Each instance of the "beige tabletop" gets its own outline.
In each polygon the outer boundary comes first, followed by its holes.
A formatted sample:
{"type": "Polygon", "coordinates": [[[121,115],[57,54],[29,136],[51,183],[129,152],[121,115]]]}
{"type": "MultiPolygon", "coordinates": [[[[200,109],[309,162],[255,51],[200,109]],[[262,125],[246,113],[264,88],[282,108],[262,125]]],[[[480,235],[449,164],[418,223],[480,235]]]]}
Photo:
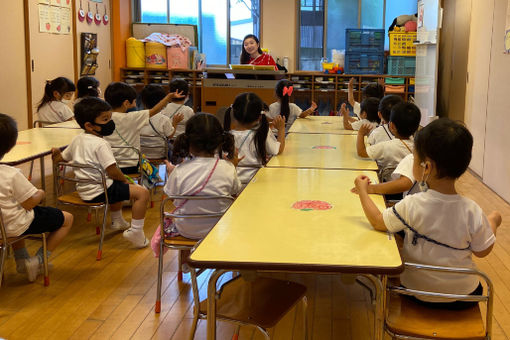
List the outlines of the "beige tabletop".
{"type": "Polygon", "coordinates": [[[343,134],[351,135],[352,134],[356,135],[358,131],[349,130],[345,130],[343,126],[343,122],[342,117],[338,116],[308,116],[305,118],[300,118],[295,120],[295,121],[289,130],[289,133],[312,133],[343,134]]]}
{"type": "Polygon", "coordinates": [[[17,143],[14,148],[5,155],[3,159],[0,160],[0,163],[15,165],[38,158],[51,153],[51,148],[55,147],[59,148],[67,146],[72,140],[76,136],[84,132],[80,129],[57,129],[35,128],[33,129],[25,130],[18,133],[17,143]]]}
{"type": "Polygon", "coordinates": [[[336,169],[377,170],[377,164],[372,159],[358,157],[356,151],[356,142],[357,136],[353,135],[325,134],[308,134],[290,133],[287,137],[285,143],[285,148],[282,154],[274,157],[267,164],[268,167],[288,167],[307,168],[336,169]]]}
{"type": "MultiPolygon", "coordinates": [[[[366,219],[357,196],[349,191],[353,186],[354,178],[360,174],[366,174],[373,182],[377,182],[376,172],[366,171],[276,168],[262,168],[217,224],[192,254],[190,258],[192,266],[225,269],[287,270],[294,271],[374,273],[386,274],[402,272],[403,264],[394,238],[385,233],[374,230],[366,219]]],[[[383,197],[379,195],[371,195],[380,210],[385,208],[383,197]]]]}
{"type": "Polygon", "coordinates": [[[81,128],[76,121],[77,120],[72,119],[72,120],[54,124],[46,125],[45,124],[44,128],[60,128],[77,129],[81,129],[81,128]]]}

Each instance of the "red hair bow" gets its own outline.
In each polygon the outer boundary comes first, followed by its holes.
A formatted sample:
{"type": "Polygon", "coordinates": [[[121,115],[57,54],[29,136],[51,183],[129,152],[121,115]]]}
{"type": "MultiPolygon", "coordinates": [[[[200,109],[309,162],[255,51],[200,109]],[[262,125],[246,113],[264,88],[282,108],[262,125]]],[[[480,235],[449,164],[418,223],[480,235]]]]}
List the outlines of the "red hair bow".
{"type": "Polygon", "coordinates": [[[293,86],[286,87],[286,85],[283,89],[283,96],[288,95],[290,97],[292,94],[293,90],[293,86]]]}

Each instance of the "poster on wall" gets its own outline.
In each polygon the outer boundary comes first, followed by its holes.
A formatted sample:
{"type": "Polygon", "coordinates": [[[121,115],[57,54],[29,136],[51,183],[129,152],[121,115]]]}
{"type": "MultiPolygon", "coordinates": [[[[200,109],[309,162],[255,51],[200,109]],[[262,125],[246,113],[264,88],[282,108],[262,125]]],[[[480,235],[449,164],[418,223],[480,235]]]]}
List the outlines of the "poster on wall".
{"type": "Polygon", "coordinates": [[[49,17],[51,27],[49,32],[58,34],[61,33],[62,29],[61,22],[61,8],[57,6],[50,6],[49,17]]]}
{"type": "Polygon", "coordinates": [[[71,0],[62,0],[61,2],[61,6],[64,8],[69,8],[69,10],[72,6],[72,4],[71,0]]]}
{"type": "Polygon", "coordinates": [[[39,18],[39,32],[44,33],[49,33],[51,28],[50,17],[49,10],[50,12],[50,6],[49,6],[45,4],[39,4],[38,6],[39,18]]]}
{"type": "Polygon", "coordinates": [[[505,48],[505,52],[506,54],[510,54],[510,0],[508,3],[506,19],[505,31],[504,44],[505,48]]]}
{"type": "Polygon", "coordinates": [[[38,0],[38,4],[44,4],[48,5],[50,4],[50,0],[38,0]]]}
{"type": "Polygon", "coordinates": [[[60,10],[60,23],[62,28],[60,32],[62,34],[68,35],[71,34],[71,25],[72,27],[71,18],[71,10],[70,8],[62,7],[60,10]]]}
{"type": "Polygon", "coordinates": [[[56,6],[60,7],[62,4],[62,0],[50,0],[50,5],[56,6]]]}

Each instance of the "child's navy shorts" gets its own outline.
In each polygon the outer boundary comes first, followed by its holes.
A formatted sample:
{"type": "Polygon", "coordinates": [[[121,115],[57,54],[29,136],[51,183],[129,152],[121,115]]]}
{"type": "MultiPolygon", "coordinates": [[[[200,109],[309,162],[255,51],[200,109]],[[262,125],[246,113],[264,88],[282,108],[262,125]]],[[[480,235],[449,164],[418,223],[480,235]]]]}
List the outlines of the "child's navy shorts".
{"type": "Polygon", "coordinates": [[[37,234],[48,232],[52,232],[57,230],[63,226],[64,220],[64,216],[61,210],[51,207],[47,207],[37,206],[33,208],[34,214],[34,218],[32,222],[29,227],[22,235],[37,234]]]}
{"type": "MultiPolygon", "coordinates": [[[[113,204],[119,202],[125,201],[130,199],[130,195],[129,184],[122,182],[118,181],[114,181],[107,190],[108,198],[110,204],[113,204]]],[[[100,203],[105,201],[105,194],[103,193],[93,199],[85,202],[92,203],[100,203]]]]}

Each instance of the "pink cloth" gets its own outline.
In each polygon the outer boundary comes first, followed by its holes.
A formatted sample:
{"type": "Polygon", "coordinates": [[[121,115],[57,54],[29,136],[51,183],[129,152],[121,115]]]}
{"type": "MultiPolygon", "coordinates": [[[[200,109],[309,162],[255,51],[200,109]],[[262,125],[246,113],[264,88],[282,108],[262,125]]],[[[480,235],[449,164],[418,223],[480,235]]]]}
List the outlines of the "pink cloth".
{"type": "Polygon", "coordinates": [[[149,36],[142,40],[144,42],[155,42],[160,43],[168,47],[179,46],[183,52],[185,50],[191,45],[191,41],[187,38],[179,35],[172,35],[164,33],[158,33],[156,32],[149,35],[149,36]]]}

